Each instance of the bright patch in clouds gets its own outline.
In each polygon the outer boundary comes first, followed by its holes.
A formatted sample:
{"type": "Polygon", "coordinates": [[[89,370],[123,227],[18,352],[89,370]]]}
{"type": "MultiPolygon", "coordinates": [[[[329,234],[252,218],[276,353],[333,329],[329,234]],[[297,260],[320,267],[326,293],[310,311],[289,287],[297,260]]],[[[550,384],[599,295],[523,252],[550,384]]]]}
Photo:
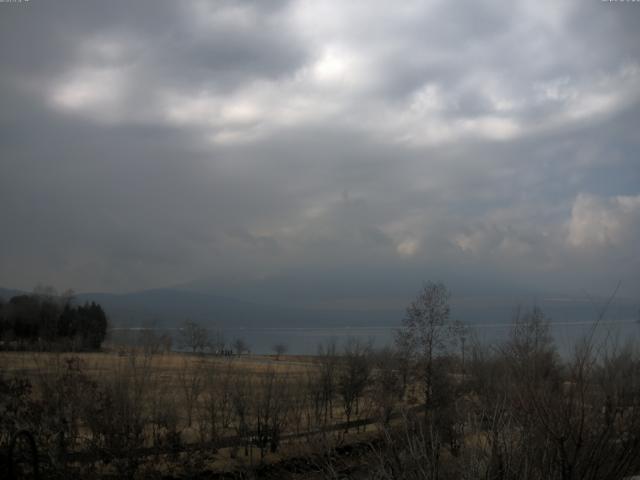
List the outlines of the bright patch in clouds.
{"type": "Polygon", "coordinates": [[[124,73],[116,69],[96,69],[82,68],[65,77],[52,89],[51,96],[52,103],[61,108],[88,114],[105,115],[113,114],[114,105],[118,102],[121,92],[124,87],[125,78],[124,73]]]}
{"type": "Polygon", "coordinates": [[[313,77],[320,85],[347,85],[357,74],[353,65],[354,59],[350,57],[348,53],[337,47],[327,46],[318,61],[314,63],[312,67],[313,77]]]}
{"type": "Polygon", "coordinates": [[[414,239],[408,239],[401,242],[397,245],[397,252],[402,256],[411,257],[417,253],[419,247],[419,243],[414,239]]]}
{"type": "Polygon", "coordinates": [[[569,244],[575,247],[617,247],[630,246],[637,248],[637,236],[640,231],[640,195],[634,196],[615,196],[611,198],[604,198],[592,195],[580,194],[575,200],[571,213],[571,218],[569,224],[568,240],[569,244]]]}

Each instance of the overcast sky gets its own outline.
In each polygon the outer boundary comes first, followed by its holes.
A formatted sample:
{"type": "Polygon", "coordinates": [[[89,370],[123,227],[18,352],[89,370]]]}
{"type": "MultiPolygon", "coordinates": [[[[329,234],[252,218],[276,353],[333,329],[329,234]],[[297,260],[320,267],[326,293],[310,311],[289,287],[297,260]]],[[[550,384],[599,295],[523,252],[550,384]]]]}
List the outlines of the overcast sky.
{"type": "Polygon", "coordinates": [[[640,3],[540,0],[512,1],[190,1],[28,1],[0,4],[0,282],[1,286],[30,289],[39,282],[80,291],[123,292],[182,284],[245,298],[273,295],[273,299],[337,305],[371,305],[415,292],[424,280],[444,280],[460,295],[524,291],[543,294],[607,294],[622,280],[622,295],[639,297],[640,278],[640,3]]]}

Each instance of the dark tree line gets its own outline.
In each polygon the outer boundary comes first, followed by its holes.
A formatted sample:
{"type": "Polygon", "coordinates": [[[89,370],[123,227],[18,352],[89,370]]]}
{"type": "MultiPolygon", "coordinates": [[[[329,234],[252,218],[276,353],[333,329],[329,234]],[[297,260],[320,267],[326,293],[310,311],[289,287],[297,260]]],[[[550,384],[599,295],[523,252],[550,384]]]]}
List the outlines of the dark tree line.
{"type": "Polygon", "coordinates": [[[6,349],[27,349],[31,348],[48,349],[97,350],[105,339],[107,330],[107,317],[101,306],[94,302],[77,305],[72,305],[72,297],[68,295],[59,296],[52,294],[33,293],[14,296],[8,302],[0,301],[0,345],[6,349]]]}

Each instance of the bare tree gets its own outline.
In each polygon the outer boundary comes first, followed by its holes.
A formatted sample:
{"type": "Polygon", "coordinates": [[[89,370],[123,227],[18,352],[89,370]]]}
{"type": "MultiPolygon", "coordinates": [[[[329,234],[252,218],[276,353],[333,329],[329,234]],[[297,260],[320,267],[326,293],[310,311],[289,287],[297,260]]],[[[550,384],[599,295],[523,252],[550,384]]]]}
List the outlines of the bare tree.
{"type": "Polygon", "coordinates": [[[338,388],[342,401],[347,424],[346,430],[348,431],[350,422],[353,414],[358,415],[360,400],[370,380],[371,374],[371,363],[370,359],[371,345],[363,343],[354,338],[350,338],[345,347],[343,359],[338,379],[338,388]]]}
{"type": "Polygon", "coordinates": [[[209,343],[210,348],[214,354],[222,354],[225,348],[226,343],[223,332],[219,330],[215,330],[209,343]]]}
{"type": "Polygon", "coordinates": [[[276,343],[272,348],[272,349],[276,354],[277,360],[280,360],[281,355],[283,355],[287,352],[288,348],[286,344],[282,343],[276,343]]]}
{"type": "Polygon", "coordinates": [[[260,450],[261,460],[264,456],[267,446],[274,454],[279,447],[281,434],[286,425],[288,405],[288,389],[289,383],[286,376],[278,375],[273,370],[269,370],[261,376],[252,393],[256,443],[260,450]]]}
{"type": "Polygon", "coordinates": [[[245,340],[241,338],[237,338],[233,343],[233,347],[235,350],[237,355],[241,355],[245,352],[249,350],[249,347],[245,340]]]}
{"type": "Polygon", "coordinates": [[[324,413],[323,423],[326,424],[329,418],[333,418],[333,400],[336,390],[336,383],[338,368],[338,361],[337,348],[335,339],[330,339],[325,345],[321,344],[318,347],[318,354],[316,357],[319,367],[319,376],[318,380],[320,389],[319,405],[324,413]]]}
{"type": "Polygon", "coordinates": [[[433,395],[434,371],[434,358],[445,351],[448,343],[452,338],[449,301],[450,294],[444,284],[428,282],[422,289],[416,298],[408,307],[403,322],[403,328],[396,332],[396,346],[421,370],[420,379],[422,384],[426,410],[430,408],[433,395]]]}
{"type": "Polygon", "coordinates": [[[407,356],[407,360],[418,375],[418,380],[422,388],[425,409],[421,436],[429,443],[425,449],[433,455],[429,459],[430,478],[438,478],[441,461],[441,452],[442,438],[439,433],[438,416],[435,411],[441,400],[434,395],[436,383],[440,384],[440,379],[444,377],[443,372],[436,372],[436,362],[446,351],[451,341],[454,337],[450,314],[449,299],[451,295],[443,283],[427,282],[417,296],[408,307],[403,322],[403,328],[396,332],[396,343],[398,350],[407,356]]]}
{"type": "Polygon", "coordinates": [[[193,414],[198,402],[198,400],[204,388],[204,366],[199,361],[195,362],[189,361],[194,358],[185,357],[178,373],[178,380],[183,393],[185,409],[187,416],[187,426],[192,427],[193,414]]]}
{"type": "Polygon", "coordinates": [[[91,433],[92,446],[108,458],[112,456],[119,478],[132,478],[143,459],[135,452],[145,443],[145,427],[150,421],[147,405],[149,396],[156,392],[153,388],[154,378],[151,355],[138,356],[134,350],[127,356],[120,358],[116,367],[112,374],[102,378],[92,401],[88,402],[85,417],[87,428],[91,433]]]}
{"type": "Polygon", "coordinates": [[[161,347],[161,352],[164,353],[169,353],[172,351],[173,341],[171,335],[167,333],[164,333],[160,335],[159,340],[161,347]]]}
{"type": "Polygon", "coordinates": [[[151,327],[140,329],[137,336],[136,343],[142,349],[144,354],[149,354],[154,355],[160,353],[162,346],[160,338],[157,332],[153,326],[149,326],[151,327]]]}
{"type": "Polygon", "coordinates": [[[379,418],[384,426],[388,426],[394,412],[398,403],[399,395],[402,385],[401,374],[399,370],[399,364],[396,353],[388,348],[375,352],[375,373],[373,376],[373,385],[372,398],[379,418]]]}
{"type": "Polygon", "coordinates": [[[230,428],[233,412],[232,397],[233,377],[234,373],[229,362],[225,362],[224,364],[214,363],[208,366],[204,374],[203,396],[203,400],[201,404],[201,437],[207,438],[211,441],[216,441],[230,428]]]}
{"type": "Polygon", "coordinates": [[[300,434],[302,430],[304,421],[306,418],[308,430],[311,430],[310,419],[312,406],[310,402],[311,398],[307,390],[304,377],[297,376],[292,378],[289,384],[290,395],[289,401],[288,416],[289,422],[296,434],[300,434]]]}
{"type": "Polygon", "coordinates": [[[194,321],[188,319],[183,322],[180,330],[181,347],[189,349],[194,353],[201,352],[205,350],[209,343],[209,338],[207,330],[194,321]]]}
{"type": "MultiPolygon", "coordinates": [[[[254,417],[252,409],[254,404],[251,400],[251,396],[250,392],[251,388],[250,381],[246,375],[236,375],[233,382],[231,400],[233,409],[234,419],[233,423],[238,437],[244,444],[245,457],[250,455],[252,445],[251,441],[252,421],[254,417]]],[[[235,450],[232,450],[232,457],[235,457],[235,450]]]]}
{"type": "Polygon", "coordinates": [[[306,425],[308,430],[311,430],[314,424],[319,425],[321,424],[325,415],[325,409],[323,401],[324,395],[324,391],[321,372],[313,370],[308,370],[305,375],[304,388],[304,396],[308,399],[309,405],[305,412],[306,414],[306,425]]]}

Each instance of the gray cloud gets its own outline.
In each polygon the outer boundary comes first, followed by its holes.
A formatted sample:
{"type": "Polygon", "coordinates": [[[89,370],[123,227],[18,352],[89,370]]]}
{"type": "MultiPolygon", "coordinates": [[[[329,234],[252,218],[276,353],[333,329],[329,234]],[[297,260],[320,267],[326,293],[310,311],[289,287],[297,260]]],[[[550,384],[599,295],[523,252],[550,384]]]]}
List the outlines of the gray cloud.
{"type": "Polygon", "coordinates": [[[423,279],[440,278],[465,293],[510,291],[607,293],[622,278],[624,295],[636,295],[640,286],[638,244],[640,232],[640,170],[637,159],[640,94],[640,44],[637,32],[640,10],[635,4],[548,2],[406,2],[393,8],[386,2],[120,2],[27,2],[1,5],[0,155],[0,285],[29,288],[39,282],[85,290],[121,291],[180,284],[227,293],[317,305],[411,294],[423,279]]]}

